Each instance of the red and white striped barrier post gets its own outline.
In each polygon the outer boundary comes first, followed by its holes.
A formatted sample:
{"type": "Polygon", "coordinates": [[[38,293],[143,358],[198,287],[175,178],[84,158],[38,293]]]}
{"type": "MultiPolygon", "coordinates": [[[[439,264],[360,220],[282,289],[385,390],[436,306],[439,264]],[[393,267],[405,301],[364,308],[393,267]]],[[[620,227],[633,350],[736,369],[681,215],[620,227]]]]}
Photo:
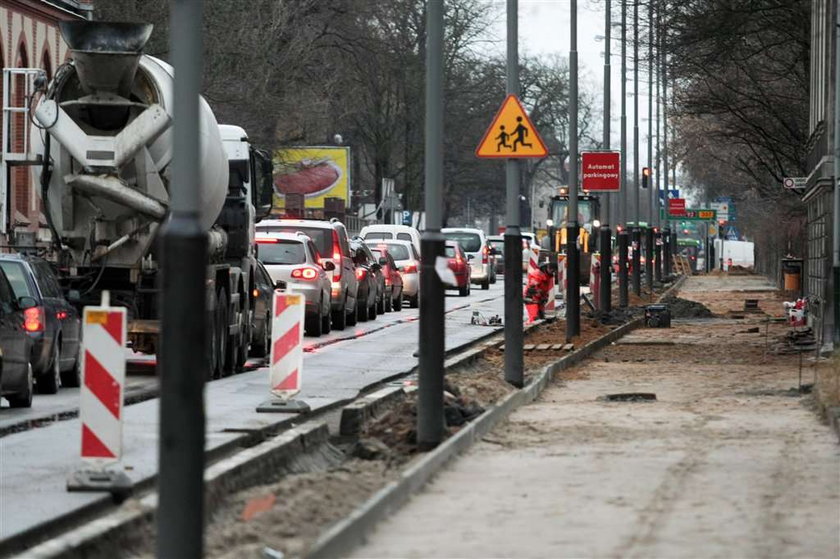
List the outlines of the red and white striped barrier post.
{"type": "Polygon", "coordinates": [[[599,300],[600,286],[600,271],[601,257],[599,253],[593,253],[591,257],[590,280],[590,293],[593,302],[596,306],[599,300]]]}
{"type": "Polygon", "coordinates": [[[304,295],[287,291],[276,290],[273,295],[271,344],[269,372],[270,393],[275,397],[257,407],[257,412],[301,413],[309,411],[309,405],[302,401],[292,399],[301,391],[303,362],[303,343],[305,308],[304,295]]]}
{"type": "Polygon", "coordinates": [[[131,481],[124,472],[106,470],[106,467],[120,462],[122,454],[123,408],[126,364],[126,309],[121,307],[110,307],[109,292],[103,291],[101,307],[84,307],[82,326],[82,381],[80,393],[81,458],[85,468],[69,476],[67,487],[69,491],[101,491],[124,492],[131,489],[131,481]]]}

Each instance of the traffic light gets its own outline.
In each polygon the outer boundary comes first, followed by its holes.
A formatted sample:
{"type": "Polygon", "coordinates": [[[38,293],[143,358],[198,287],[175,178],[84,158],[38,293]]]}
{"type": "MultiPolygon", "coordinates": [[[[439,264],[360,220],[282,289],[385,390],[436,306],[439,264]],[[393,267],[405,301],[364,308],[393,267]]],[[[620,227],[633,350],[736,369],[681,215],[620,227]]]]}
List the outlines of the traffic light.
{"type": "Polygon", "coordinates": [[[651,167],[643,167],[642,172],[642,188],[646,190],[649,186],[651,174],[651,167]]]}

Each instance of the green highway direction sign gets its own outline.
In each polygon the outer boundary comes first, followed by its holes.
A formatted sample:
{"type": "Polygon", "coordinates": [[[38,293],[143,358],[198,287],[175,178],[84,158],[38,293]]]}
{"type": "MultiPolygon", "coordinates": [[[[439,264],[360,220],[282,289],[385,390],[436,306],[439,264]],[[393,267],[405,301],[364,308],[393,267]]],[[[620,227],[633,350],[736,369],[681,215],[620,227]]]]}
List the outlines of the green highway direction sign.
{"type": "Polygon", "coordinates": [[[660,208],[660,218],[664,220],[681,221],[716,221],[717,215],[716,210],[706,209],[686,209],[684,214],[680,215],[669,215],[664,208],[660,208]]]}

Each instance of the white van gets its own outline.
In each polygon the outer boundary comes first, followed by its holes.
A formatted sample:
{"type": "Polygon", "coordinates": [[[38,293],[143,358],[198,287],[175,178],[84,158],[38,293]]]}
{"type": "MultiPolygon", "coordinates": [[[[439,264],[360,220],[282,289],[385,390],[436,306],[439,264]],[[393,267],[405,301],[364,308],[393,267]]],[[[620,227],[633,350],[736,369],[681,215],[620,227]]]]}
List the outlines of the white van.
{"type": "Polygon", "coordinates": [[[386,224],[374,224],[363,227],[358,235],[366,241],[381,240],[397,240],[410,241],[414,246],[418,254],[421,252],[420,237],[419,231],[413,227],[404,225],[386,224]]]}
{"type": "Polygon", "coordinates": [[[455,241],[459,243],[469,259],[471,268],[471,280],[473,284],[479,284],[483,290],[489,289],[490,284],[495,282],[495,267],[491,260],[490,247],[483,231],[475,228],[443,228],[441,232],[447,240],[455,241]]]}

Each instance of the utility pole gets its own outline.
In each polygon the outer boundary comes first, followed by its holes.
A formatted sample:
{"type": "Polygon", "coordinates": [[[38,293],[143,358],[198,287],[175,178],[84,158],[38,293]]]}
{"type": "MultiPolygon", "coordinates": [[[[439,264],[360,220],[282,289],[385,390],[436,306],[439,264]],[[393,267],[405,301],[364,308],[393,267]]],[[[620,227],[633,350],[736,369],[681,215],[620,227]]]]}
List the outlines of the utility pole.
{"type": "MultiPolygon", "coordinates": [[[[505,311],[504,325],[505,333],[505,380],[517,388],[524,385],[523,325],[522,274],[522,246],[520,226],[520,165],[518,159],[506,159],[506,228],[504,236],[505,262],[504,271],[505,311]]],[[[519,95],[518,42],[518,0],[507,0],[507,50],[506,89],[508,94],[519,95]]]]}
{"type": "Polygon", "coordinates": [[[654,212],[655,234],[655,252],[654,256],[655,264],[655,281],[661,283],[663,266],[662,259],[662,221],[659,210],[662,206],[661,173],[661,165],[662,157],[660,141],[661,100],[661,80],[660,63],[662,55],[661,42],[661,19],[662,9],[661,5],[657,4],[656,15],[656,59],[653,66],[656,77],[656,124],[655,177],[655,207],[654,212]]]}
{"type": "MultiPolygon", "coordinates": [[[[653,106],[654,92],[653,88],[654,62],[653,50],[654,38],[654,26],[653,19],[654,15],[653,2],[649,0],[648,7],[648,30],[649,34],[648,49],[648,121],[647,156],[648,166],[653,172],[653,106]]],[[[648,224],[645,230],[645,249],[646,259],[645,266],[646,282],[648,289],[652,293],[654,282],[654,274],[653,270],[654,260],[654,213],[658,212],[657,207],[657,193],[653,185],[653,180],[648,180],[649,214],[648,224]]]]}
{"type": "MultiPolygon", "coordinates": [[[[611,313],[611,276],[612,260],[611,231],[609,223],[610,217],[610,204],[611,194],[605,193],[604,197],[606,210],[603,223],[601,224],[599,244],[601,257],[600,276],[600,287],[598,307],[602,313],[611,313]]],[[[611,142],[610,134],[611,68],[611,0],[605,0],[605,46],[604,83],[604,125],[603,145],[605,150],[609,150],[611,142]]]]}
{"type": "Polygon", "coordinates": [[[569,190],[569,218],[567,222],[567,261],[568,277],[566,299],[566,337],[567,341],[580,334],[580,274],[579,255],[577,243],[579,234],[578,211],[578,70],[577,35],[577,0],[571,0],[570,59],[570,96],[569,103],[570,119],[569,136],[570,144],[569,167],[570,171],[569,190]]]}
{"type": "Polygon", "coordinates": [[[640,195],[641,191],[639,145],[639,72],[639,4],[638,0],[634,0],[634,22],[633,26],[634,38],[634,67],[633,71],[634,87],[634,122],[633,139],[634,161],[634,183],[633,187],[634,195],[633,213],[634,225],[632,229],[632,264],[633,268],[632,277],[633,292],[638,296],[641,292],[641,233],[640,224],[641,218],[640,195]]]}
{"type": "Polygon", "coordinates": [[[629,194],[627,184],[627,146],[626,97],[627,71],[626,62],[627,58],[626,39],[627,0],[621,0],[621,115],[620,119],[621,125],[620,149],[621,153],[621,180],[619,197],[621,210],[620,229],[617,234],[617,241],[619,248],[619,306],[623,308],[627,307],[629,302],[628,283],[627,249],[628,240],[627,223],[629,194]],[[622,252],[622,243],[625,248],[622,252]]]}
{"type": "Polygon", "coordinates": [[[170,45],[175,72],[174,117],[171,202],[169,219],[162,226],[162,340],[159,357],[161,385],[157,533],[157,556],[197,559],[203,556],[205,415],[204,404],[204,384],[209,368],[206,333],[205,271],[208,263],[208,235],[200,224],[199,95],[203,71],[201,27],[203,0],[172,0],[169,7],[172,27],[180,32],[171,34],[170,45]]]}
{"type": "Polygon", "coordinates": [[[425,149],[425,228],[421,236],[421,266],[422,272],[419,336],[419,365],[417,432],[418,447],[425,450],[435,447],[442,441],[445,427],[443,399],[445,338],[444,303],[445,294],[442,282],[435,269],[436,259],[444,255],[445,240],[441,232],[442,222],[443,144],[443,35],[444,31],[443,0],[428,0],[427,5],[425,149]]]}

